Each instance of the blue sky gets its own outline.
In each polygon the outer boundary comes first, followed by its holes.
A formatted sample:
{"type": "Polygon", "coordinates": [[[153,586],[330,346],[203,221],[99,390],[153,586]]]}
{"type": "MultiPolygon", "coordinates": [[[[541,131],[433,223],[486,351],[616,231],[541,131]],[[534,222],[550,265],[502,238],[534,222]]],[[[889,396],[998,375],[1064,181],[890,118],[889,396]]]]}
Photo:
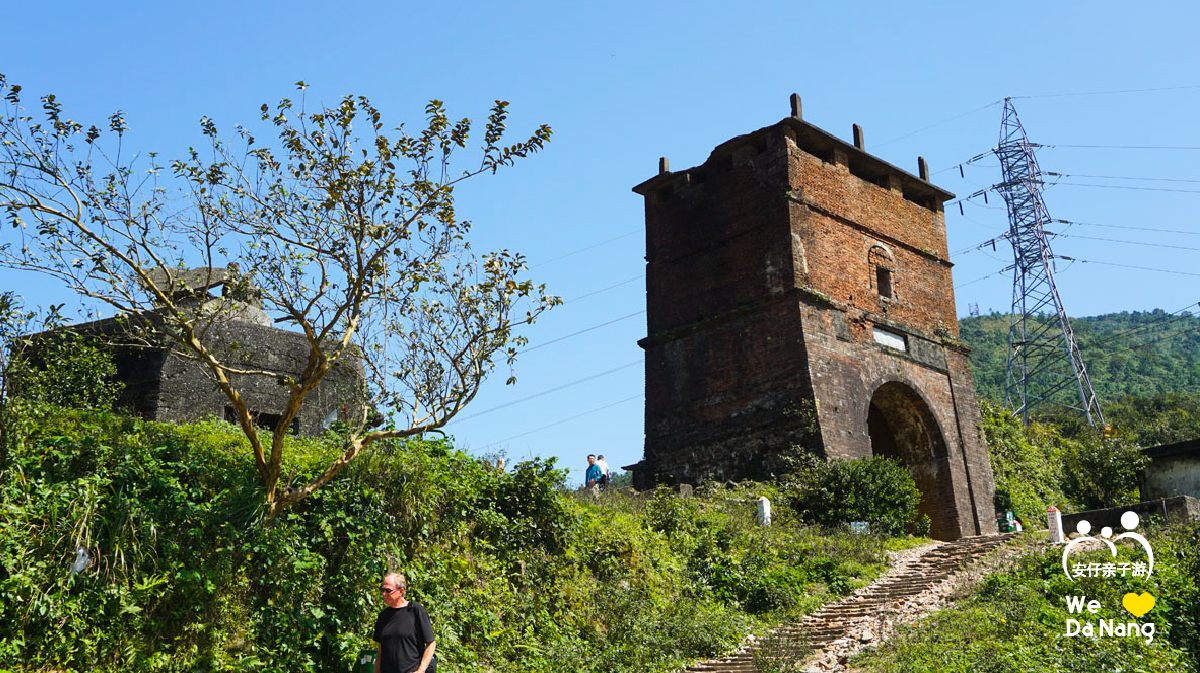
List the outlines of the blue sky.
{"type": "MultiPolygon", "coordinates": [[[[1195,34],[1200,8],[1196,3],[914,3],[378,3],[58,3],[15,3],[6,7],[0,71],[30,94],[56,93],[74,119],[96,124],[117,109],[126,111],[137,149],[178,157],[199,140],[197,120],[207,114],[226,130],[256,121],[259,104],[294,95],[293,81],[306,80],[309,100],[330,104],[346,93],[367,94],[392,123],[420,124],[425,101],[442,98],[452,117],[482,118],[497,97],[511,101],[513,138],[547,122],[556,132],[546,151],[499,175],[475,181],[460,191],[459,214],[474,221],[476,249],[507,247],[527,254],[534,278],[568,300],[528,331],[533,346],[612,320],[608,325],[535,349],[521,358],[515,387],[498,375],[448,430],[464,448],[519,458],[556,455],[581,480],[586,453],[605,453],[615,467],[641,458],[643,377],[636,340],[645,335],[642,201],[629,188],[654,174],[658,156],[668,156],[675,171],[703,162],[714,145],[787,116],[789,93],[801,93],[806,119],[846,139],[854,122],[864,126],[867,150],[915,174],[917,155],[926,156],[937,184],[964,197],[1001,179],[994,157],[955,167],[996,145],[1003,97],[1028,96],[1015,102],[1032,140],[1049,146],[1038,154],[1042,169],[1070,175],[1044,193],[1052,217],[1078,222],[1051,243],[1055,252],[1088,262],[1059,263],[1059,287],[1069,314],[1082,316],[1124,310],[1177,309],[1199,300],[1200,186],[1199,74],[1195,34]],[[1193,149],[1078,148],[1063,145],[1167,146],[1193,149]]],[[[1011,301],[1010,249],[969,250],[1007,228],[1002,202],[993,194],[946,210],[960,315],[976,302],[982,311],[1006,311],[1011,301]]],[[[0,288],[20,290],[32,304],[71,300],[39,278],[0,269],[0,288]]]]}

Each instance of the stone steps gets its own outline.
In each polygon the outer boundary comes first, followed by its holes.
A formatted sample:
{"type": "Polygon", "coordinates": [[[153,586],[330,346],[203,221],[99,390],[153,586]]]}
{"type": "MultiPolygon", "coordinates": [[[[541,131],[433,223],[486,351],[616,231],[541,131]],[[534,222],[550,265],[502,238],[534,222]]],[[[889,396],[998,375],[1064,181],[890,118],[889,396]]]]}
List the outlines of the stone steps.
{"type": "MultiPolygon", "coordinates": [[[[939,544],[915,559],[909,561],[846,598],[820,608],[797,623],[780,626],[770,632],[771,637],[794,643],[803,651],[812,654],[845,637],[851,625],[864,619],[878,619],[894,611],[897,601],[919,594],[954,575],[966,565],[1014,537],[1015,532],[997,535],[973,536],[939,544]]],[[[685,673],[758,673],[753,654],[759,644],[753,644],[730,656],[698,663],[686,669],[685,673]]]]}

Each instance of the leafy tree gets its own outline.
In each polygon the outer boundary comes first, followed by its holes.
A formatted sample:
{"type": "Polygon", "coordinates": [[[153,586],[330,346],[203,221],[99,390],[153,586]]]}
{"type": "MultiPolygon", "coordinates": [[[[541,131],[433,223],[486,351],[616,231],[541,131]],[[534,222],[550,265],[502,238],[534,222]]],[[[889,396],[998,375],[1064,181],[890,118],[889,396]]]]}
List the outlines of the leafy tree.
{"type": "MultiPolygon", "coordinates": [[[[34,360],[18,354],[10,374],[12,394],[31,402],[80,409],[111,409],[116,402],[124,385],[114,379],[116,368],[111,352],[88,337],[69,330],[62,330],[43,335],[34,360]]],[[[26,344],[18,343],[16,347],[21,348],[26,344]]]]}
{"type": "MultiPolygon", "coordinates": [[[[50,395],[74,394],[62,390],[59,376],[53,374],[48,381],[37,381],[41,372],[31,369],[22,354],[26,344],[26,335],[33,331],[61,326],[62,318],[59,312],[61,305],[52,305],[40,311],[29,309],[21,296],[12,291],[0,292],[0,470],[7,468],[10,442],[15,421],[20,412],[15,406],[22,389],[28,394],[32,385],[35,395],[42,393],[37,388],[44,385],[54,386],[56,392],[50,395]]],[[[107,393],[112,383],[107,380],[107,375],[91,377],[85,366],[82,370],[77,369],[60,378],[71,380],[82,376],[98,386],[87,386],[90,392],[84,395],[91,400],[104,397],[104,403],[80,405],[84,408],[100,408],[111,405],[112,400],[107,393]]],[[[112,365],[110,361],[89,363],[105,371],[112,365]]]]}
{"type": "Polygon", "coordinates": [[[1139,501],[1137,479],[1137,473],[1150,461],[1129,438],[1121,436],[1106,437],[1094,432],[1080,438],[1070,444],[1064,456],[1065,480],[1065,490],[1087,509],[1107,508],[1139,501]]]}
{"type": "Polygon", "coordinates": [[[1200,395],[1183,393],[1165,393],[1147,397],[1123,396],[1106,405],[1104,409],[1106,418],[1110,425],[1131,435],[1133,441],[1140,446],[1148,447],[1200,438],[1200,395]]]}
{"type": "Polygon", "coordinates": [[[1011,511],[1026,521],[1040,521],[1050,505],[1068,512],[1077,510],[1077,504],[1064,493],[1064,458],[1069,440],[1065,440],[1057,427],[1036,422],[1025,428],[1019,418],[999,405],[985,400],[980,400],[980,409],[995,482],[995,504],[997,511],[1011,511]]]}
{"type": "Polygon", "coordinates": [[[929,518],[919,513],[921,494],[908,468],[896,459],[884,456],[847,460],[825,460],[803,450],[793,464],[793,473],[783,480],[791,496],[791,505],[805,520],[827,526],[837,526],[859,521],[870,523],[872,531],[885,535],[903,535],[907,529],[923,535],[928,532],[929,518]]]}
{"type": "Polygon", "coordinates": [[[524,142],[502,146],[508,103],[497,100],[486,122],[479,162],[464,170],[451,166],[456,151],[466,147],[472,121],[452,121],[436,99],[426,106],[426,127],[416,134],[385,130],[381,114],[364,96],[346,96],[338,104],[313,111],[284,97],[274,109],[263,103],[259,117],[278,137],[277,145],[264,144],[241,125],[231,141],[220,139],[215,121],[204,116],[199,125],[209,147],[164,164],[153,153],[146,159],[128,159],[122,145],[129,128],[122,112],[110,116],[106,131],[70,120],[53,94],[42,96],[37,119],[22,106],[21,87],[0,78],[5,107],[0,117],[0,207],[11,225],[11,238],[0,246],[0,265],[43,272],[127,318],[131,337],[201,363],[228,399],[250,444],[272,515],[315,492],[371,445],[385,439],[417,435],[442,426],[470,402],[501,356],[511,365],[523,340],[515,330],[560,301],[524,277],[524,257],[505,249],[474,256],[467,241],[472,224],[458,218],[453,201],[455,186],[467,179],[495,171],[543,148],[552,131],[543,124],[524,142]],[[304,334],[309,346],[307,361],[299,376],[216,349],[204,337],[209,326],[246,308],[229,298],[196,301],[180,272],[199,262],[210,272],[198,285],[209,286],[213,267],[228,266],[243,293],[256,293],[267,311],[304,334]],[[365,372],[342,434],[343,450],[323,471],[297,488],[279,488],[285,435],[307,398],[333,368],[360,358],[365,372]],[[268,443],[258,438],[245,381],[260,377],[277,381],[288,390],[288,401],[268,443]],[[393,411],[392,424],[376,428],[368,421],[376,407],[393,411]]]}

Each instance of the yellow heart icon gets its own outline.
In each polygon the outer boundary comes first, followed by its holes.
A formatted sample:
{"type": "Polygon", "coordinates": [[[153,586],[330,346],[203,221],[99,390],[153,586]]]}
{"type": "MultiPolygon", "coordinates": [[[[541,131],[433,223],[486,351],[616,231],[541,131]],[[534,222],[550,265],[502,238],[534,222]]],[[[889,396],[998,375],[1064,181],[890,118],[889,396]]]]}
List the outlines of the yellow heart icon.
{"type": "Polygon", "coordinates": [[[1148,612],[1155,605],[1155,600],[1153,596],[1147,592],[1143,592],[1140,596],[1134,593],[1128,593],[1124,595],[1122,603],[1126,610],[1127,610],[1136,617],[1140,617],[1148,612]]]}

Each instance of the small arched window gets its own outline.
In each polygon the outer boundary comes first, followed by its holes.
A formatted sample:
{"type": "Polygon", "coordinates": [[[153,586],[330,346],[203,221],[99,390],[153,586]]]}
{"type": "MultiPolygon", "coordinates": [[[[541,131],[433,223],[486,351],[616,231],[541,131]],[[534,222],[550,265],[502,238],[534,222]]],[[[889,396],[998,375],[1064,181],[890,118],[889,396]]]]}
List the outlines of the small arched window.
{"type": "Polygon", "coordinates": [[[868,253],[868,259],[870,270],[870,281],[875,292],[881,299],[896,300],[895,273],[895,264],[891,255],[882,245],[876,245],[871,247],[868,253]]]}

